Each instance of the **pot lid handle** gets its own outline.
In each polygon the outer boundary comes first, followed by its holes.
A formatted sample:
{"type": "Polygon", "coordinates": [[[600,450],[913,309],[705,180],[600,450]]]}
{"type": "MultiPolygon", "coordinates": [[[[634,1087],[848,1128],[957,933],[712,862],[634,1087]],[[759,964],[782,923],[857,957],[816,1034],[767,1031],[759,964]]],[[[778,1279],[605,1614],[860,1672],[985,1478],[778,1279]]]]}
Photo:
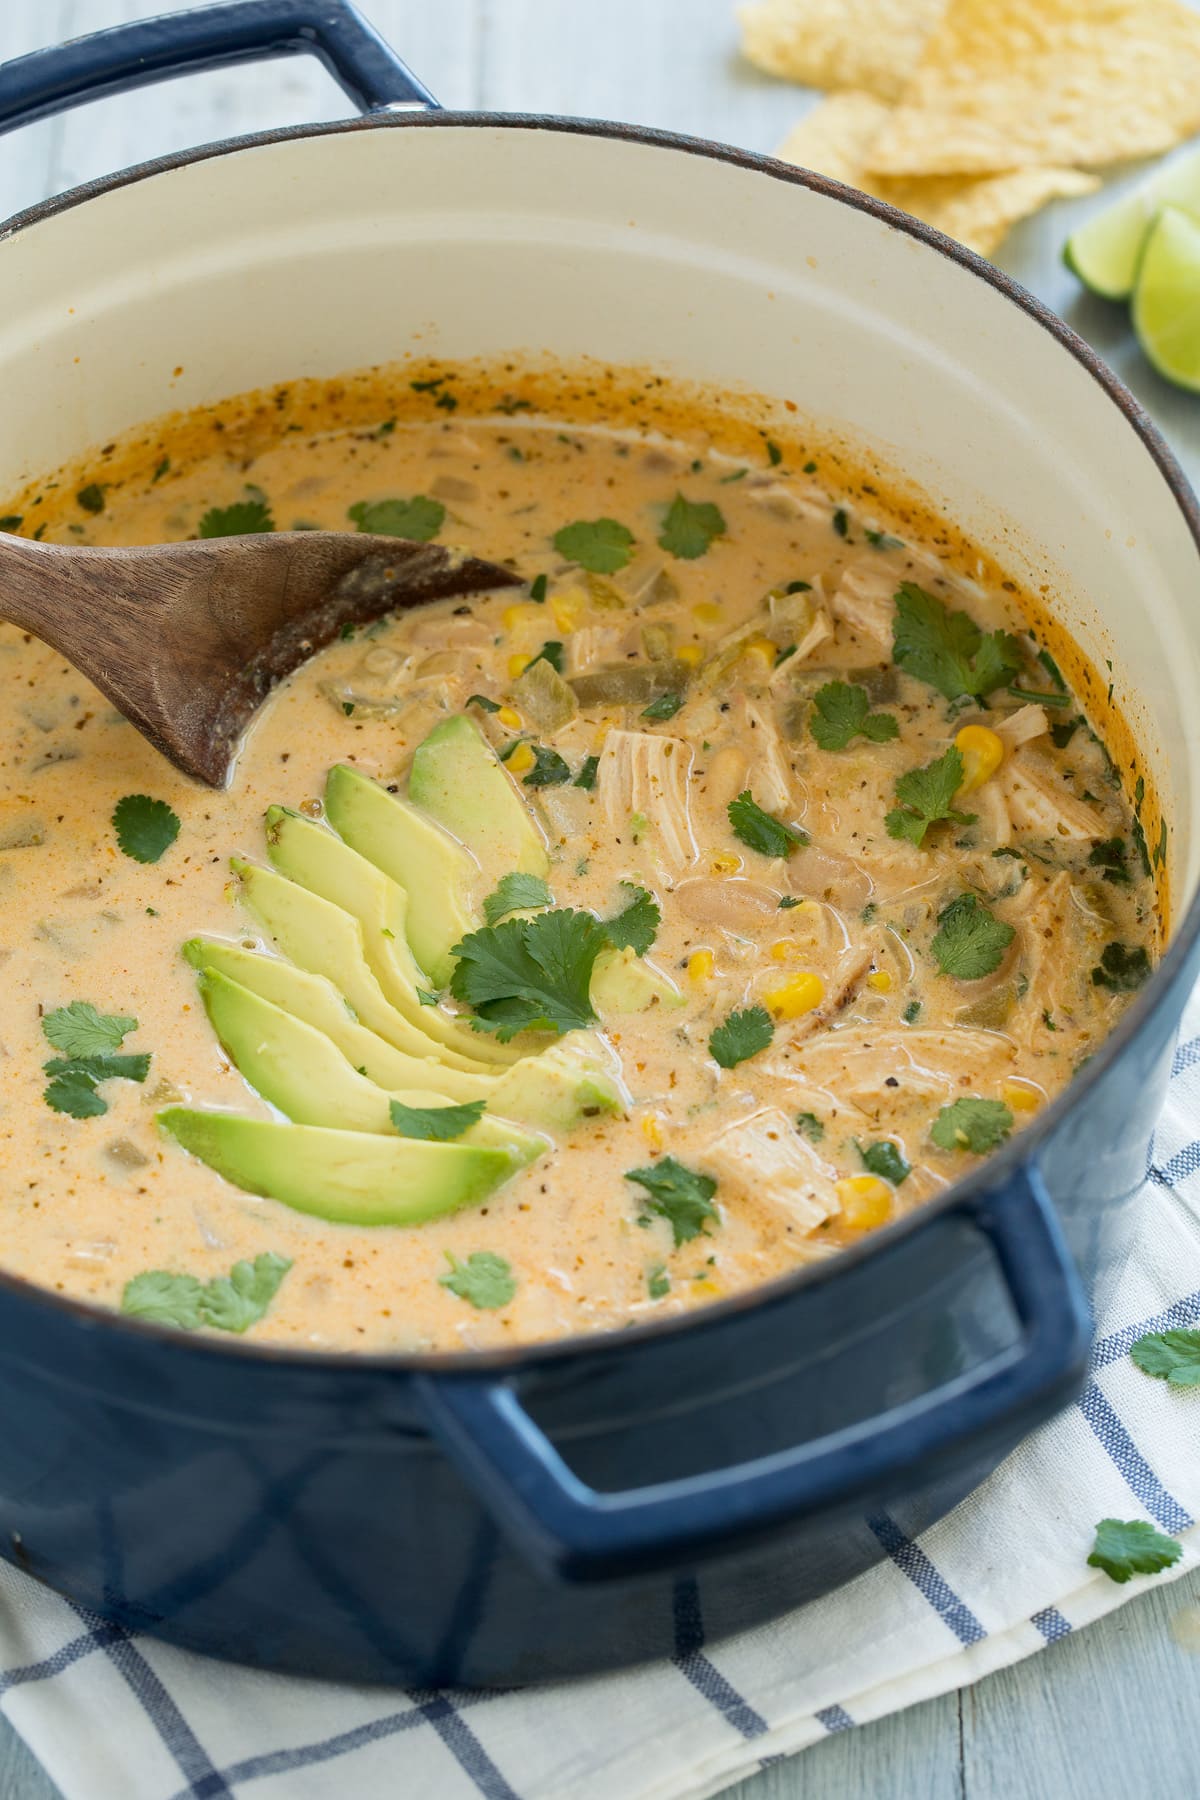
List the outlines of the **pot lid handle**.
{"type": "Polygon", "coordinates": [[[226,0],[222,3],[116,26],[0,65],[0,134],[83,103],[176,76],[304,52],[316,55],[360,111],[435,109],[438,102],[348,0],[226,0]]]}

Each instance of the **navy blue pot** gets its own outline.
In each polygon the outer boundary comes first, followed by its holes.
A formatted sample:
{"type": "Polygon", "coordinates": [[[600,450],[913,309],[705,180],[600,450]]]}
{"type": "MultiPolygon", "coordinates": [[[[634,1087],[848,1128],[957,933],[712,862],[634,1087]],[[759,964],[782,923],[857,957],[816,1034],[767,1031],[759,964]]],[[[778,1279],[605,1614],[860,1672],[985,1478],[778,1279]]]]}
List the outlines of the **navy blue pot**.
{"type": "MultiPolygon", "coordinates": [[[[311,1355],[194,1338],[109,1315],[0,1276],[0,1546],[14,1563],[99,1614],[201,1651],[274,1668],[401,1684],[511,1684],[579,1674],[680,1652],[785,1611],[850,1578],[940,1517],[1080,1389],[1091,1334],[1088,1297],[1110,1283],[1123,1260],[1182,1005],[1196,969],[1199,916],[1193,905],[1156,975],[1070,1091],[971,1178],[854,1252],[683,1320],[511,1353],[429,1358],[311,1355]]],[[[316,50],[370,117],[330,131],[436,125],[430,97],[342,0],[249,0],[117,29],[0,67],[0,130],[164,75],[301,49],[316,50]]],[[[889,209],[767,159],[650,133],[547,120],[539,128],[660,145],[819,190],[920,240],[1031,315],[1108,390],[1114,427],[1137,433],[1199,543],[1195,504],[1176,465],[1130,397],[1066,329],[993,269],[889,209]]],[[[111,188],[110,182],[34,209],[6,229],[18,232],[111,188]]]]}

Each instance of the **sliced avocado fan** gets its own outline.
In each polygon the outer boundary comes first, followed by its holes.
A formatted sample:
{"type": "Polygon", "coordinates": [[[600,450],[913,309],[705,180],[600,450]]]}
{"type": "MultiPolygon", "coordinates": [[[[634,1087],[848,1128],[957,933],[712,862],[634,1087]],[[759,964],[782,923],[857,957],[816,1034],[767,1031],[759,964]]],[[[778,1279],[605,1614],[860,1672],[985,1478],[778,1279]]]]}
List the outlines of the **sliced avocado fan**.
{"type": "Polygon", "coordinates": [[[471,850],[483,871],[487,891],[492,890],[502,876],[515,870],[545,877],[550,867],[545,839],[512,781],[474,723],[462,714],[436,725],[414,752],[409,784],[409,799],[471,850]]]}

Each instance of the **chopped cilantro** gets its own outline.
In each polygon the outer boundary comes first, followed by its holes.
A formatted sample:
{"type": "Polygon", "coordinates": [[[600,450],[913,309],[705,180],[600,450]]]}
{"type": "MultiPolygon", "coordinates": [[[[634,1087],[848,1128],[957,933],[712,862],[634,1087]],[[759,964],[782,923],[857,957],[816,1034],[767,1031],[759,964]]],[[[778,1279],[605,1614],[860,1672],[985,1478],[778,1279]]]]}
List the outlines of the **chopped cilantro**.
{"type": "Polygon", "coordinates": [[[476,705],[483,711],[490,714],[500,712],[500,703],[480,693],[475,693],[467,697],[466,706],[476,705]]]}
{"type": "Polygon", "coordinates": [[[275,526],[269,505],[258,499],[250,499],[222,508],[211,508],[200,518],[197,534],[202,538],[218,538],[274,532],[275,526]]]}
{"type": "Polygon", "coordinates": [[[722,1068],[729,1069],[752,1057],[770,1045],[775,1029],[767,1009],[759,1004],[745,1009],[731,1012],[725,1020],[712,1031],[709,1040],[709,1052],[722,1068]]]}
{"type": "Polygon", "coordinates": [[[352,717],[356,709],[354,702],[342,702],[342,708],[343,714],[347,717],[352,717]]]}
{"type": "Polygon", "coordinates": [[[406,1138],[431,1142],[449,1142],[457,1139],[480,1120],[485,1110],[486,1102],[482,1100],[433,1108],[411,1106],[392,1098],[389,1102],[389,1112],[392,1125],[400,1135],[406,1138]]]}
{"type": "Polygon", "coordinates": [[[993,972],[999,965],[1015,934],[1013,926],[996,918],[974,894],[964,892],[951,901],[938,915],[938,929],[932,941],[931,952],[942,973],[963,980],[976,980],[993,972]]]}
{"type": "Polygon", "coordinates": [[[41,1028],[49,1042],[67,1057],[76,1058],[107,1054],[119,1049],[126,1035],[137,1028],[138,1020],[132,1016],[102,1014],[88,1002],[76,1001],[44,1015],[41,1028]]]}
{"type": "Polygon", "coordinates": [[[743,790],[728,806],[728,815],[734,835],[750,848],[772,858],[790,857],[797,848],[807,845],[809,840],[806,833],[781,821],[765,811],[754,802],[750,790],[743,790]]]}
{"type": "Polygon", "coordinates": [[[483,910],[487,925],[493,926],[510,913],[547,907],[552,904],[552,897],[546,882],[540,877],[526,872],[513,872],[501,877],[495,890],[484,899],[483,910]]]}
{"type": "Polygon", "coordinates": [[[18,531],[23,521],[23,514],[7,514],[0,517],[0,531],[11,533],[18,531]]]}
{"type": "Polygon", "coordinates": [[[664,517],[662,529],[657,539],[658,547],[680,560],[693,560],[706,553],[714,539],[726,532],[725,520],[718,507],[708,502],[692,503],[678,491],[664,517]]]}
{"type": "Polygon", "coordinates": [[[1011,683],[1006,686],[1006,692],[1026,703],[1034,703],[1052,707],[1066,707],[1072,704],[1072,697],[1067,693],[1028,689],[1011,683]]]}
{"type": "Polygon", "coordinates": [[[430,541],[438,534],[445,520],[445,507],[437,500],[419,494],[409,498],[388,498],[373,502],[357,502],[348,509],[348,515],[360,532],[399,537],[420,542],[430,541]]]}
{"type": "Polygon", "coordinates": [[[571,769],[559,753],[551,748],[535,744],[531,746],[535,759],[534,765],[523,778],[523,784],[535,787],[546,787],[560,785],[571,781],[571,769]]]}
{"type": "Polygon", "coordinates": [[[192,1276],[153,1270],[130,1279],[122,1293],[121,1310],[128,1315],[193,1331],[204,1325],[240,1335],[262,1318],[292,1265],[291,1260],[268,1251],[249,1261],[236,1262],[229,1275],[216,1277],[204,1285],[192,1276]]]}
{"type": "Polygon", "coordinates": [[[1121,1521],[1109,1518],[1101,1520],[1096,1527],[1095,1545],[1087,1560],[1088,1565],[1102,1570],[1115,1582],[1123,1584],[1137,1574],[1155,1574],[1175,1564],[1182,1555],[1182,1546],[1177,1540],[1160,1532],[1145,1520],[1121,1521]]]}
{"type": "Polygon", "coordinates": [[[772,440],[766,439],[765,445],[767,451],[769,466],[778,466],[782,461],[783,453],[779,445],[772,440]]]}
{"type": "Polygon", "coordinates": [[[1095,844],[1087,859],[1090,867],[1101,868],[1104,880],[1119,885],[1128,885],[1131,879],[1126,861],[1126,846],[1124,840],[1116,836],[1095,844]]]}
{"type": "Polygon", "coordinates": [[[166,802],[141,794],[124,796],[117,804],[112,815],[112,822],[120,849],[133,860],[145,864],[156,863],[176,839],[180,830],[180,819],[166,802]]]}
{"type": "Polygon", "coordinates": [[[671,1282],[664,1265],[660,1263],[652,1266],[647,1272],[647,1289],[649,1298],[653,1300],[660,1300],[670,1293],[671,1282]]]}
{"type": "Polygon", "coordinates": [[[719,478],[721,486],[734,483],[744,478],[749,472],[746,467],[741,467],[719,478]]]}
{"type": "Polygon", "coordinates": [[[1160,867],[1166,862],[1168,838],[1168,826],[1164,818],[1160,822],[1160,830],[1158,839],[1152,855],[1152,862],[1155,869],[1160,867]]]}
{"type": "Polygon", "coordinates": [[[511,1303],[517,1290],[517,1283],[509,1264],[503,1257],[487,1251],[471,1253],[463,1262],[447,1250],[447,1258],[451,1265],[450,1272],[439,1277],[439,1284],[479,1310],[497,1310],[511,1303]]]}
{"type": "Polygon", "coordinates": [[[600,758],[596,755],[591,755],[585,759],[572,785],[589,791],[594,790],[600,758]]]}
{"type": "Polygon", "coordinates": [[[927,765],[907,771],[895,782],[895,797],[900,804],[886,814],[885,825],[889,837],[906,840],[921,848],[929,826],[945,821],[963,825],[973,823],[977,815],[960,812],[953,807],[954,798],[963,780],[963,759],[959,750],[952,745],[942,756],[927,765]]]}
{"type": "Polygon", "coordinates": [[[810,474],[817,472],[818,465],[816,461],[810,460],[803,465],[803,473],[810,474]]]}
{"type": "Polygon", "coordinates": [[[530,600],[541,605],[546,600],[548,584],[548,578],[545,573],[541,573],[530,583],[530,600]]]}
{"type": "Polygon", "coordinates": [[[784,895],[779,900],[777,904],[777,910],[789,910],[801,905],[802,901],[799,897],[791,895],[784,895]]]}
{"type": "Polygon", "coordinates": [[[1037,659],[1050,677],[1056,688],[1059,692],[1064,692],[1068,689],[1065,680],[1055,660],[1047,649],[1038,650],[1037,659]]]}
{"type": "Polygon", "coordinates": [[[675,1248],[703,1233],[707,1220],[718,1217],[716,1209],[711,1203],[718,1185],[714,1179],[689,1168],[668,1155],[653,1164],[625,1172],[625,1179],[637,1183],[646,1190],[649,1197],[644,1203],[648,1211],[668,1220],[672,1228],[675,1248]]]}
{"type": "Polygon", "coordinates": [[[666,691],[650,702],[642,711],[640,717],[653,721],[665,721],[674,717],[684,703],[684,695],[677,691],[666,691]]]}
{"type": "Polygon", "coordinates": [[[965,611],[950,612],[941,602],[914,583],[902,583],[896,593],[893,632],[894,661],[913,676],[931,685],[951,701],[966,695],[982,698],[1017,674],[1020,652],[1010,635],[998,630],[986,635],[965,611]]]}
{"type": "Polygon", "coordinates": [[[1070,720],[1060,721],[1052,724],[1050,730],[1052,741],[1056,748],[1062,749],[1067,747],[1075,733],[1084,722],[1080,715],[1070,720]]]}
{"type": "Polygon", "coordinates": [[[849,540],[849,521],[846,509],[838,507],[832,515],[832,525],[836,534],[844,540],[849,540]]]}
{"type": "Polygon", "coordinates": [[[795,1122],[797,1129],[810,1139],[814,1143],[821,1142],[825,1135],[825,1125],[812,1111],[798,1113],[795,1122]]]}
{"type": "Polygon", "coordinates": [[[812,592],[812,586],[810,582],[800,579],[796,579],[785,584],[782,590],[783,595],[789,596],[799,592],[812,592]]]}
{"type": "Polygon", "coordinates": [[[920,1015],[922,1009],[921,1002],[913,1000],[906,1005],[902,1014],[903,1022],[910,1025],[914,1024],[920,1015]]]}
{"type": "Polygon", "coordinates": [[[553,546],[565,560],[576,564],[591,573],[612,574],[624,568],[630,560],[634,538],[633,533],[624,525],[610,518],[602,518],[590,521],[579,520],[562,528],[553,535],[553,546]]]}
{"type": "Polygon", "coordinates": [[[1144,983],[1151,973],[1151,966],[1147,950],[1142,946],[1128,947],[1118,941],[1107,945],[1102,953],[1099,966],[1093,968],[1091,974],[1092,985],[1117,993],[1134,991],[1144,983]]]}
{"type": "Polygon", "coordinates": [[[155,483],[161,479],[169,470],[171,466],[170,456],[164,456],[159,462],[154,469],[150,480],[155,483]]]}
{"type": "Polygon", "coordinates": [[[415,379],[410,382],[411,389],[416,392],[434,392],[446,382],[449,377],[444,373],[437,376],[425,379],[415,379]]]}
{"type": "Polygon", "coordinates": [[[546,640],[535,656],[526,664],[524,673],[541,661],[545,661],[559,675],[563,674],[564,660],[562,642],[557,640],[546,640]]]}
{"type": "Polygon", "coordinates": [[[1176,1387],[1200,1387],[1200,1329],[1182,1328],[1158,1333],[1145,1333],[1132,1345],[1130,1354],[1137,1367],[1145,1373],[1164,1380],[1176,1387]]]}
{"type": "Polygon", "coordinates": [[[588,994],[595,959],[610,942],[604,926],[589,913],[568,909],[553,909],[529,919],[514,919],[470,933],[454,948],[457,959],[449,988],[455,998],[475,1009],[474,1028],[494,1032],[502,1043],[509,1041],[518,1031],[529,1029],[562,1033],[594,1023],[596,1016],[588,994]]]}
{"type": "Polygon", "coordinates": [[[794,642],[780,648],[775,655],[773,667],[778,668],[785,662],[795,655],[798,647],[794,642]]]}
{"type": "Polygon", "coordinates": [[[92,514],[99,514],[105,510],[105,490],[103,486],[94,482],[82,488],[76,495],[77,502],[82,509],[92,514]]]}
{"type": "Polygon", "coordinates": [[[647,889],[624,880],[621,884],[633,897],[618,915],[602,922],[614,949],[633,948],[637,956],[642,957],[653,943],[661,921],[661,912],[652,894],[647,889]]]}
{"type": "Polygon", "coordinates": [[[864,532],[864,536],[869,544],[880,551],[887,551],[904,547],[904,541],[882,530],[866,528],[864,532]]]}
{"type": "Polygon", "coordinates": [[[872,714],[870,697],[865,687],[834,681],[823,685],[815,694],[811,719],[812,736],[823,750],[844,751],[856,735],[877,743],[898,737],[899,727],[894,715],[884,712],[872,714]]]}
{"type": "Polygon", "coordinates": [[[960,1098],[941,1109],[930,1129],[931,1140],[940,1148],[947,1150],[967,1150],[974,1154],[983,1154],[999,1146],[1010,1134],[1014,1120],[1011,1110],[1001,1101],[969,1096],[960,1098]]]}
{"type": "Polygon", "coordinates": [[[872,1174],[882,1178],[897,1186],[903,1183],[911,1172],[911,1167],[896,1144],[888,1140],[880,1140],[868,1146],[856,1145],[864,1167],[872,1174]]]}

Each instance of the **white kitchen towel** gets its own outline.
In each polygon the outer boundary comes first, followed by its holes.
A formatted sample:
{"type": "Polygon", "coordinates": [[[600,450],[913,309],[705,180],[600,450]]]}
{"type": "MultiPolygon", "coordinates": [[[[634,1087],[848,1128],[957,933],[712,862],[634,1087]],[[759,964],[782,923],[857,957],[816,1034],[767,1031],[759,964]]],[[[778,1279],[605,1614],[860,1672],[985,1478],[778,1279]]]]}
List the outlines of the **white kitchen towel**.
{"type": "Polygon", "coordinates": [[[711,1795],[783,1753],[965,1684],[1045,1646],[1200,1561],[1200,1398],[1139,1372],[1128,1350],[1142,1332],[1200,1324],[1200,992],[1190,1004],[1152,1157],[1136,1249],[1115,1304],[1100,1322],[1090,1377],[1078,1404],[1026,1441],[975,1494],[915,1543],[883,1515],[872,1523],[887,1555],[879,1566],[833,1594],[770,1626],[626,1675],[503,1694],[362,1689],[256,1673],[206,1660],[103,1623],[0,1564],[0,1705],[70,1800],[390,1800],[397,1793],[451,1800],[658,1800],[711,1795]],[[1117,1584],[1086,1565],[1097,1519],[1145,1518],[1184,1542],[1184,1556],[1169,1574],[1117,1584]]]}

